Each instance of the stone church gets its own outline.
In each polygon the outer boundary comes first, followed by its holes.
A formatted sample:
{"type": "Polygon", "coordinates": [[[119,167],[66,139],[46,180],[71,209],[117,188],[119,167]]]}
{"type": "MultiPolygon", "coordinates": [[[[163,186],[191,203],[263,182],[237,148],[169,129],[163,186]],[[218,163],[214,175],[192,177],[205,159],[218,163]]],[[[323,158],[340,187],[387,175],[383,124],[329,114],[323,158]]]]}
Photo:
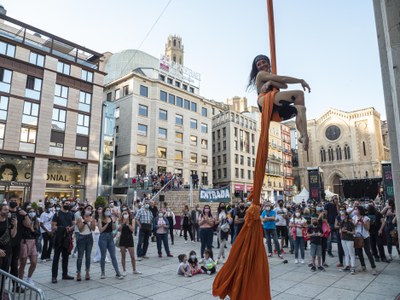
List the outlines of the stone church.
{"type": "MultiPolygon", "coordinates": [[[[364,179],[381,177],[381,162],[390,160],[390,153],[388,140],[387,123],[380,120],[380,113],[373,108],[367,108],[349,112],[342,111],[337,109],[331,108],[326,113],[315,119],[308,120],[308,129],[310,141],[310,146],[308,151],[304,151],[300,145],[295,146],[295,151],[298,155],[298,161],[297,174],[297,187],[300,189],[305,186],[309,191],[307,169],[309,167],[320,167],[323,172],[323,176],[325,184],[325,189],[340,195],[344,195],[341,184],[341,179],[364,179]]],[[[289,126],[294,129],[294,122],[290,122],[289,126]]],[[[292,133],[297,134],[296,130],[292,130],[292,133]]]]}

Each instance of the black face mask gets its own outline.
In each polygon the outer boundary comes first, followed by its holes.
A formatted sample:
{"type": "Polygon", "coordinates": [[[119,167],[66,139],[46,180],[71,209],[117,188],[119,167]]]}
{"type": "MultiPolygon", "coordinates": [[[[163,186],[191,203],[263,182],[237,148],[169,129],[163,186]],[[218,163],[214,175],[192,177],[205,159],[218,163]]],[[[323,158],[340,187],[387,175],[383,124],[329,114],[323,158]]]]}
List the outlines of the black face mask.
{"type": "Polygon", "coordinates": [[[313,222],[313,225],[316,226],[318,225],[318,222],[313,222]]]}
{"type": "Polygon", "coordinates": [[[68,211],[69,209],[70,211],[70,206],[69,205],[65,205],[64,204],[63,209],[68,211]]]}
{"type": "Polygon", "coordinates": [[[9,204],[10,208],[16,208],[18,206],[17,202],[10,202],[9,204]]]}

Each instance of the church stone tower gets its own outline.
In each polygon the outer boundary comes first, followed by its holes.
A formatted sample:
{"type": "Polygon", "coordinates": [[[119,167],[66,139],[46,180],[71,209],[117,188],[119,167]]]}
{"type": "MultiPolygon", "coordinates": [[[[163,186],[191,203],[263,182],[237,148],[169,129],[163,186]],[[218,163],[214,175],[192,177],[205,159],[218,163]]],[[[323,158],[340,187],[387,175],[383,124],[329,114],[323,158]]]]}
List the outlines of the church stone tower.
{"type": "Polygon", "coordinates": [[[182,38],[178,36],[174,35],[170,35],[166,44],[165,51],[165,55],[172,61],[181,65],[183,65],[184,61],[184,48],[182,42],[182,38]]]}

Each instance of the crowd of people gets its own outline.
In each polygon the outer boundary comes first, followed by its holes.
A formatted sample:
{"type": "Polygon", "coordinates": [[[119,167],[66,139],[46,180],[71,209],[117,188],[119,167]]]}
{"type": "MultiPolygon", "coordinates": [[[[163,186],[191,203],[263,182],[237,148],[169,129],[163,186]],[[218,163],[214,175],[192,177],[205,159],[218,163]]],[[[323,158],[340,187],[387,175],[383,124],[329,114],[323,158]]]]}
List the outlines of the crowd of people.
{"type": "Polygon", "coordinates": [[[134,187],[139,188],[145,190],[151,190],[152,194],[155,194],[167,184],[169,185],[165,189],[166,191],[173,190],[180,190],[183,186],[183,179],[180,174],[174,174],[170,172],[165,172],[155,173],[152,168],[149,174],[143,173],[136,176],[132,179],[132,183],[134,187]]]}
{"type": "MultiPolygon", "coordinates": [[[[201,208],[199,204],[192,208],[185,205],[177,215],[165,201],[158,206],[148,198],[137,202],[133,209],[120,202],[111,201],[105,205],[94,207],[86,201],[82,202],[72,199],[47,199],[41,208],[29,202],[22,205],[16,195],[11,195],[0,206],[0,268],[33,285],[33,277],[39,258],[41,262],[51,261],[52,265],[51,281],[56,284],[58,279],[60,257],[62,257],[61,272],[63,280],[91,280],[90,272],[93,262],[100,262],[101,279],[106,278],[105,269],[105,261],[111,261],[117,279],[122,279],[127,275],[126,256],[130,256],[133,274],[142,274],[136,267],[136,262],[149,258],[147,254],[150,240],[156,243],[158,257],[163,258],[163,251],[167,257],[173,257],[170,246],[175,244],[175,229],[187,244],[189,239],[194,244],[199,241],[199,257],[194,250],[187,254],[178,255],[179,264],[177,274],[189,277],[198,274],[215,274],[218,264],[224,263],[227,255],[227,248],[234,243],[244,224],[247,209],[252,203],[241,201],[237,203],[220,203],[217,210],[213,212],[210,205],[206,204],[201,208]],[[76,263],[75,276],[70,276],[69,256],[77,256],[76,263]],[[119,264],[116,255],[116,248],[120,248],[121,260],[119,264]],[[138,236],[135,250],[134,236],[138,236]],[[95,246],[95,256],[90,257],[95,246]],[[82,271],[83,259],[85,263],[82,271]]],[[[331,243],[336,242],[338,261],[336,266],[340,271],[353,273],[367,271],[364,252],[368,259],[373,276],[377,274],[376,263],[380,261],[388,263],[393,260],[393,248],[400,254],[397,231],[397,221],[394,202],[391,198],[382,209],[378,209],[372,200],[362,206],[357,200],[353,204],[341,203],[336,197],[325,203],[303,203],[296,205],[279,200],[276,205],[266,201],[260,208],[260,218],[264,233],[267,254],[270,258],[276,255],[281,260],[293,255],[294,264],[305,264],[305,251],[310,251],[311,260],[307,264],[311,271],[323,271],[328,267],[326,256],[334,257],[331,243]],[[356,271],[356,260],[358,256],[360,266],[356,271]]],[[[15,292],[23,293],[24,289],[14,283],[15,292]]]]}

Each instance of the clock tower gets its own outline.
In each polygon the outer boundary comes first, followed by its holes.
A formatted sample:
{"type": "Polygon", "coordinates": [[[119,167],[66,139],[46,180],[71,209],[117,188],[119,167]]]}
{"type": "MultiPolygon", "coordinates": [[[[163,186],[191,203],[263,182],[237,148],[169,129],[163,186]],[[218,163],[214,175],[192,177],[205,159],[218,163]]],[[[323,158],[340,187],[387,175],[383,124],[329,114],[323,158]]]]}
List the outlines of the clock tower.
{"type": "Polygon", "coordinates": [[[184,61],[184,48],[182,42],[182,38],[178,36],[174,35],[170,35],[168,38],[165,48],[165,54],[169,59],[170,62],[174,62],[178,64],[183,65],[184,61]]]}

